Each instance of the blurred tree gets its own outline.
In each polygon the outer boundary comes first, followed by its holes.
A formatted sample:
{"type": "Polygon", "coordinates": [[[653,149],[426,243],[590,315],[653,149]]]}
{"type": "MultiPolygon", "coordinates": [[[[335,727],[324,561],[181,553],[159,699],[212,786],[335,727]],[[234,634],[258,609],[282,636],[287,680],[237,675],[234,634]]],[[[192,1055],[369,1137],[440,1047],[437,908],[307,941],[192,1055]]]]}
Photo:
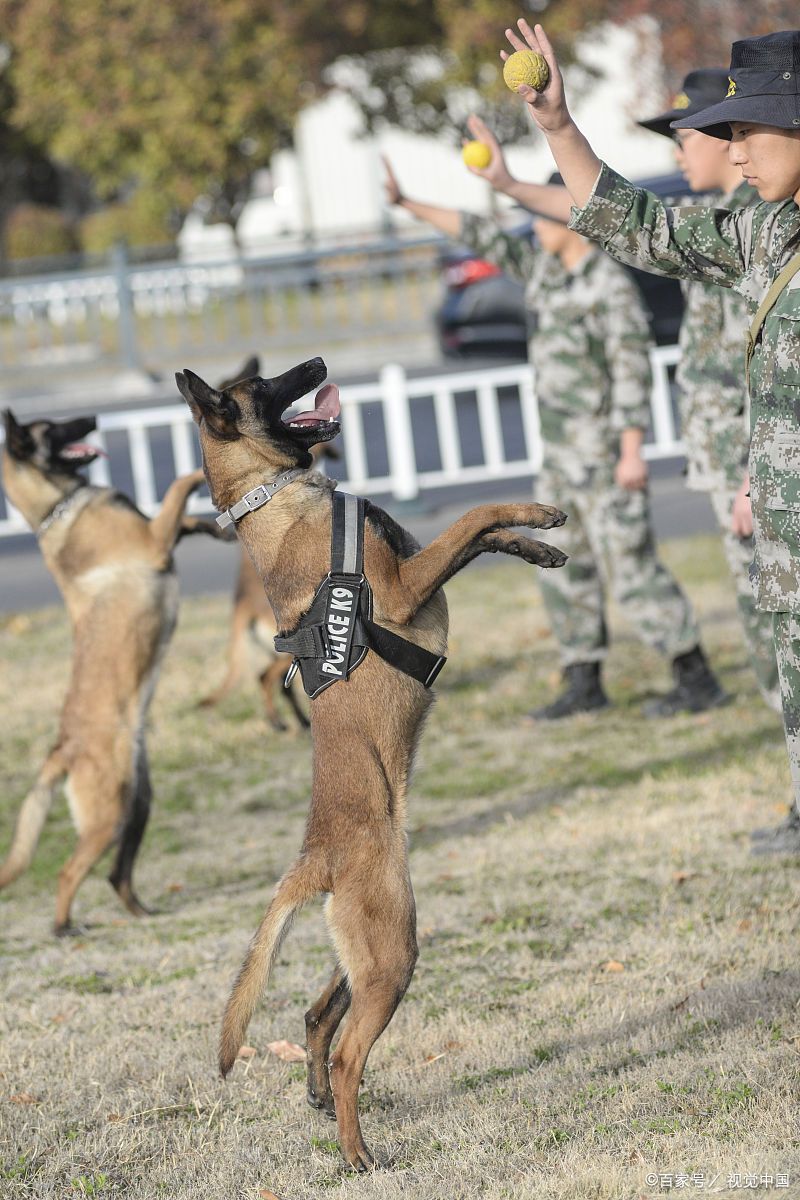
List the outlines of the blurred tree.
{"type": "Polygon", "coordinates": [[[10,123],[13,106],[13,94],[7,74],[0,59],[0,175],[0,267],[6,260],[5,230],[9,214],[20,203],[27,200],[55,203],[59,186],[57,172],[41,149],[10,123]]]}
{"type": "Polygon", "coordinates": [[[32,203],[22,203],[12,208],[5,225],[5,242],[7,259],[11,261],[48,257],[61,257],[74,253],[77,249],[77,240],[71,223],[64,213],[56,207],[32,203]]]}
{"type": "MultiPolygon", "coordinates": [[[[532,130],[502,81],[499,56],[503,28],[521,14],[543,20],[567,63],[577,36],[602,19],[624,22],[645,14],[653,17],[661,31],[668,84],[674,88],[688,67],[726,62],[732,38],[796,23],[796,0],[569,0],[169,0],[0,0],[0,48],[10,48],[10,64],[0,75],[0,149],[4,165],[10,162],[4,142],[24,137],[55,159],[84,171],[101,199],[127,201],[137,189],[180,214],[202,193],[210,198],[209,216],[233,220],[255,169],[266,164],[277,147],[289,144],[299,109],[334,81],[351,91],[364,112],[367,129],[386,121],[416,132],[448,132],[457,141],[467,114],[477,104],[504,140],[532,130]]],[[[0,183],[0,220],[2,211],[5,181],[0,183]]]]}
{"type": "Polygon", "coordinates": [[[328,66],[343,54],[359,60],[350,82],[370,125],[381,118],[418,130],[460,129],[477,93],[483,93],[490,118],[496,108],[501,129],[528,129],[501,82],[494,44],[516,7],[489,0],[319,0],[112,0],[0,0],[0,39],[12,49],[10,75],[16,94],[14,126],[37,138],[59,160],[84,170],[102,200],[125,200],[137,186],[166,200],[183,213],[201,192],[210,198],[210,219],[233,219],[255,169],[266,164],[277,147],[289,144],[298,110],[332,83],[328,66]]]}
{"type": "Polygon", "coordinates": [[[575,32],[601,20],[623,24],[636,17],[648,16],[654,19],[659,29],[666,87],[671,91],[676,90],[685,74],[691,69],[702,67],[725,67],[729,64],[731,43],[740,38],[755,36],[797,26],[798,0],[655,0],[539,0],[540,18],[549,32],[558,38],[562,32],[575,32]]]}
{"type": "MultiPolygon", "coordinates": [[[[395,40],[337,65],[333,74],[340,86],[346,87],[362,110],[368,131],[386,122],[420,134],[444,133],[457,143],[465,132],[466,117],[477,107],[502,141],[533,135],[531,124],[503,81],[499,51],[504,44],[503,29],[521,15],[538,20],[548,0],[439,0],[429,0],[421,12],[414,42],[395,40]]],[[[560,49],[566,61],[571,62],[574,34],[567,21],[558,23],[560,49]]]]}
{"type": "Polygon", "coordinates": [[[275,148],[290,137],[304,78],[302,47],[292,41],[290,23],[273,19],[283,6],[263,0],[109,0],[0,0],[0,36],[11,48],[10,78],[16,93],[13,124],[40,139],[58,159],[79,167],[90,176],[100,198],[124,196],[135,186],[164,197],[178,210],[186,210],[201,191],[209,194],[222,215],[228,218],[241,198],[254,168],[265,163],[275,148]]]}

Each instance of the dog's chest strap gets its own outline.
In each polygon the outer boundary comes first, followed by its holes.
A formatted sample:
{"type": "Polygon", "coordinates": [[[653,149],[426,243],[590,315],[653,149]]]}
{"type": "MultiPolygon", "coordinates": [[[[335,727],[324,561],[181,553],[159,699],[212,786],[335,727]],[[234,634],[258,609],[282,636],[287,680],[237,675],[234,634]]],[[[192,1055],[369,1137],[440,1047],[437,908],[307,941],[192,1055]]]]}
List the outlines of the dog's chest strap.
{"type": "Polygon", "coordinates": [[[276,651],[293,654],[295,660],[286,682],[290,683],[294,673],[299,667],[306,692],[312,699],[331,684],[348,679],[371,649],[387,662],[427,686],[431,686],[446,660],[389,631],[372,620],[372,592],[363,572],[365,501],[337,490],[332,497],[331,571],[320,585],[309,608],[292,633],[274,638],[276,651]]]}

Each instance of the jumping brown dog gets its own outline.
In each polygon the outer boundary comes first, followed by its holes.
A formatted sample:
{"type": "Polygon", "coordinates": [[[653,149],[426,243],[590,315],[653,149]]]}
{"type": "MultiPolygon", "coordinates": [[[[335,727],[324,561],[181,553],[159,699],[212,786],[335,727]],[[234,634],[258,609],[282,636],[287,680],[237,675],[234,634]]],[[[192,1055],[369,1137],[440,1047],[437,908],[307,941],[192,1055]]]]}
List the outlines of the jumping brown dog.
{"type": "MultiPolygon", "coordinates": [[[[284,936],[298,907],[327,892],[326,917],[338,964],[324,992],[306,1014],[309,1102],[336,1118],[345,1162],[361,1172],[374,1164],[358,1123],[358,1090],[369,1051],[390,1020],[411,979],[417,956],[415,908],[406,847],[406,789],[415,747],[432,698],[429,688],[370,652],[345,684],[330,686],[313,700],[311,711],[314,766],[312,801],[301,855],[280,882],[250,947],[226,1007],[221,1034],[220,1065],[223,1076],[230,1072],[284,936]],[[349,1009],[347,1024],[329,1063],[328,1057],[334,1033],[349,1009]]],[[[339,400],[335,385],[320,387],[313,412],[282,418],[287,407],[324,382],[327,372],[322,359],[313,359],[273,379],[252,378],[219,392],[188,370],[175,377],[199,427],[206,474],[215,506],[226,511],[257,485],[270,485],[291,468],[305,469],[266,505],[243,518],[237,532],[262,578],[280,630],[293,631],[330,569],[333,482],[312,470],[310,447],[338,434],[339,400]]],[[[386,513],[367,501],[363,551],[364,573],[373,591],[373,618],[379,625],[439,656],[445,653],[448,621],[442,584],[476,556],[488,551],[515,555],[543,567],[562,566],[566,556],[553,547],[511,531],[512,526],[554,527],[567,519],[558,509],[534,503],[488,504],[469,511],[424,549],[386,513]]]]}
{"type": "Polygon", "coordinates": [[[64,597],[74,636],[71,678],[61,714],[59,735],[20,811],[10,852],[0,867],[0,889],[10,883],[29,866],[58,784],[66,776],[66,791],[79,845],[59,874],[54,931],[60,936],[70,930],[71,905],[78,887],[97,860],[114,842],[119,844],[110,880],[128,911],[137,916],[146,912],[132,888],[132,870],[150,812],[151,790],[145,742],[145,720],[164,653],[177,618],[178,586],[172,559],[173,548],[181,533],[217,530],[213,524],[183,515],[189,495],[204,482],[202,470],[176,479],[167,491],[160,510],[150,521],[124,496],[108,488],[91,487],[80,473],[99,453],[92,445],[77,442],[96,427],[94,417],[62,422],[39,420],[23,426],[6,409],[3,478],[6,494],[37,534],[42,554],[64,597]]]}

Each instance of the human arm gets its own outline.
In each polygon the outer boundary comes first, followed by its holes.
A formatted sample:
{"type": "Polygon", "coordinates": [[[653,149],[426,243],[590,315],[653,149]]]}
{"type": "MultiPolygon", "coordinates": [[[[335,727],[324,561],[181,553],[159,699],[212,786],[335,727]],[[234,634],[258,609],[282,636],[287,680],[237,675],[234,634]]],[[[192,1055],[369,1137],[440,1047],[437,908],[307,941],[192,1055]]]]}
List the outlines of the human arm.
{"type": "Polygon", "coordinates": [[[648,474],[648,468],[641,451],[644,435],[644,430],[636,426],[623,430],[620,439],[620,456],[615,466],[614,474],[617,485],[622,488],[633,491],[644,490],[647,484],[648,474]]]}
{"type": "Polygon", "coordinates": [[[737,536],[743,539],[752,536],[753,532],[752,510],[750,496],[750,486],[749,473],[745,472],[743,481],[736,493],[732,507],[731,520],[731,531],[737,536]]]}
{"type": "Polygon", "coordinates": [[[488,147],[491,153],[491,160],[486,168],[468,167],[472,173],[487,180],[495,191],[505,194],[525,208],[564,223],[569,221],[571,210],[570,194],[563,185],[547,185],[526,183],[513,176],[509,170],[501,147],[494,134],[481,118],[474,114],[469,117],[467,125],[474,138],[488,147]]]}
{"type": "Polygon", "coordinates": [[[532,30],[524,20],[518,21],[518,32],[505,30],[512,50],[532,49],[545,55],[551,78],[541,93],[522,86],[517,90],[526,103],[532,119],[545,136],[578,211],[572,213],[571,227],[603,245],[617,258],[660,274],[692,278],[731,287],[739,281],[747,268],[753,241],[753,209],[735,213],[706,207],[668,208],[653,194],[637,188],[602,164],[570,116],[564,95],[563,82],[553,48],[540,24],[532,30]]]}
{"type": "MultiPolygon", "coordinates": [[[[506,233],[496,219],[411,200],[403,194],[388,159],[384,156],[383,160],[386,170],[385,186],[387,202],[404,208],[418,218],[437,228],[449,238],[468,246],[480,256],[494,263],[508,274],[523,281],[528,279],[535,255],[528,239],[506,233]]],[[[493,138],[502,169],[504,165],[499,146],[493,138]]],[[[498,169],[498,158],[493,155],[494,166],[498,169]]],[[[472,173],[485,176],[486,172],[476,170],[472,173]]]]}
{"type": "Polygon", "coordinates": [[[599,262],[601,293],[596,303],[594,317],[602,344],[610,386],[610,427],[620,435],[620,455],[615,467],[615,479],[618,485],[629,490],[642,490],[647,484],[647,467],[642,455],[644,433],[650,422],[650,396],[652,377],[649,354],[651,343],[649,324],[639,291],[629,274],[606,257],[602,255],[599,262]]]}
{"type": "Polygon", "coordinates": [[[384,182],[387,203],[392,206],[402,207],[416,218],[429,224],[450,238],[457,239],[460,231],[461,223],[461,214],[458,209],[424,203],[410,199],[402,193],[398,181],[388,158],[382,156],[386,175],[384,182]]]}

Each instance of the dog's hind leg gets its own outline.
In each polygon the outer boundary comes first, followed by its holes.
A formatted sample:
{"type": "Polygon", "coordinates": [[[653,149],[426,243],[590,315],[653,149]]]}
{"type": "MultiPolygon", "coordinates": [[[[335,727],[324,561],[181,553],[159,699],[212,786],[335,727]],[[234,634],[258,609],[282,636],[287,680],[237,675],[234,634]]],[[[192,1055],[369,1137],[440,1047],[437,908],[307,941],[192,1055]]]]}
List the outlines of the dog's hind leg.
{"type": "Polygon", "coordinates": [[[248,631],[251,617],[243,606],[237,606],[234,610],[228,647],[228,667],[222,683],[213,691],[198,702],[198,707],[211,707],[216,705],[232,691],[244,673],[248,662],[248,631]]]}
{"type": "Polygon", "coordinates": [[[48,756],[33,787],[24,800],[18,816],[13,840],[8,855],[0,867],[0,888],[4,887],[15,879],[27,868],[31,861],[53,799],[56,787],[68,770],[61,750],[58,746],[48,756]]]}
{"type": "Polygon", "coordinates": [[[58,937],[70,932],[71,907],[77,890],[90,870],[116,839],[122,822],[124,810],[123,801],[129,782],[115,778],[111,767],[101,768],[90,758],[83,758],[77,762],[70,772],[67,783],[67,793],[72,814],[79,836],[78,844],[75,851],[60,871],[57,890],[55,932],[58,937]]]}
{"type": "Polygon", "coordinates": [[[152,798],[152,792],[146,748],[142,743],[137,753],[134,783],[125,817],[116,858],[109,880],[126,908],[134,916],[148,915],[151,911],[142,904],[133,890],[132,881],[133,866],[148,822],[152,798]]]}
{"type": "MultiPolygon", "coordinates": [[[[286,697],[302,730],[310,728],[310,722],[298,699],[294,684],[290,683],[289,687],[285,689],[286,697]]],[[[284,674],[283,686],[285,687],[286,670],[284,674]]]]}
{"type": "Polygon", "coordinates": [[[282,685],[287,672],[286,666],[282,658],[278,658],[263,671],[259,678],[265,713],[270,726],[277,731],[282,732],[288,728],[276,710],[275,697],[277,691],[282,685]]]}
{"type": "Polygon", "coordinates": [[[305,1014],[308,1083],[307,1096],[310,1106],[323,1110],[329,1118],[335,1119],[335,1107],[329,1079],[328,1056],[334,1035],[350,1004],[351,996],[348,982],[341,968],[336,967],[328,984],[316,1002],[305,1014]]]}
{"type": "Polygon", "coordinates": [[[341,1151],[346,1162],[357,1171],[367,1171],[375,1162],[363,1139],[358,1114],[358,1090],[370,1050],[391,1019],[410,982],[417,957],[414,899],[406,868],[379,855],[354,877],[348,876],[335,889],[327,911],[329,925],[349,984],[352,998],[345,1028],[330,1062],[330,1080],[334,1099],[341,1151]]]}

